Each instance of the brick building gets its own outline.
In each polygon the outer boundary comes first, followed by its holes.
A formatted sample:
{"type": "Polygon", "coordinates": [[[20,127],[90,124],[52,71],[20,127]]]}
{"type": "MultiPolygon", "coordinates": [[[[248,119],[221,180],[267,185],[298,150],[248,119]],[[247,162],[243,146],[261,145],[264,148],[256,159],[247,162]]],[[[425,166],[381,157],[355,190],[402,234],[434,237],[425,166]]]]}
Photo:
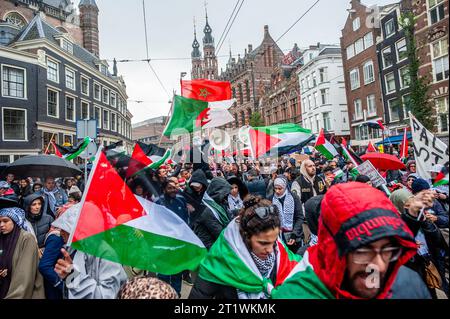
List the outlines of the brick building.
{"type": "Polygon", "coordinates": [[[419,76],[428,78],[430,82],[430,86],[429,95],[431,104],[435,106],[436,122],[436,130],[439,136],[448,143],[449,119],[448,120],[449,102],[448,83],[449,77],[448,33],[449,23],[449,2],[445,0],[418,0],[413,2],[413,12],[416,17],[415,32],[418,56],[420,61],[419,76]]]}
{"type": "Polygon", "coordinates": [[[301,119],[300,90],[298,78],[296,72],[301,65],[301,52],[296,43],[293,48],[282,60],[281,64],[275,67],[272,74],[270,85],[265,88],[265,92],[258,103],[262,108],[262,117],[266,125],[270,125],[282,123],[294,123],[301,124],[301,119]]]}
{"type": "Polygon", "coordinates": [[[226,127],[233,128],[238,128],[249,124],[249,119],[254,111],[258,111],[264,117],[264,105],[260,102],[266,88],[270,85],[275,67],[280,66],[284,56],[282,51],[272,38],[269,32],[269,28],[266,24],[264,27],[264,34],[262,43],[254,50],[250,43],[242,58],[239,54],[237,60],[231,54],[225,70],[220,72],[219,80],[231,82],[233,97],[237,99],[237,103],[230,109],[235,119],[235,123],[231,123],[226,127]]]}
{"type": "Polygon", "coordinates": [[[369,7],[361,3],[360,0],[351,0],[349,12],[340,40],[342,52],[343,64],[343,75],[345,79],[352,145],[357,146],[367,146],[370,140],[376,142],[380,141],[381,135],[381,131],[372,129],[363,124],[369,120],[384,120],[383,116],[384,112],[379,73],[378,61],[375,43],[376,39],[380,36],[379,13],[384,7],[375,6],[369,7]]]}

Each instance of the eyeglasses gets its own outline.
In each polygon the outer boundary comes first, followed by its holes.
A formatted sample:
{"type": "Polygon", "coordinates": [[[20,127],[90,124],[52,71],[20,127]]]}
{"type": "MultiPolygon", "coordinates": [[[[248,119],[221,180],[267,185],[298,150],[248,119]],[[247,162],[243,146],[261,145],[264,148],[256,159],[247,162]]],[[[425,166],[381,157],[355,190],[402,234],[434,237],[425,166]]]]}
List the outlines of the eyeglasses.
{"type": "Polygon", "coordinates": [[[386,247],[381,249],[365,248],[356,249],[352,254],[354,263],[364,265],[368,264],[379,254],[382,258],[384,262],[389,263],[398,260],[402,253],[402,248],[398,247],[386,247]]]}

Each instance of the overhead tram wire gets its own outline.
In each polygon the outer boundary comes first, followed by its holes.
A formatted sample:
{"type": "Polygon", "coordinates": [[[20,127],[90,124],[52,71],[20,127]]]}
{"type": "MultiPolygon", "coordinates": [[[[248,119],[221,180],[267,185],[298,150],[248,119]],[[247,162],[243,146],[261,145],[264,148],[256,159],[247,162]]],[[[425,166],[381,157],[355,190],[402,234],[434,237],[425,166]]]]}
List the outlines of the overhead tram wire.
{"type": "Polygon", "coordinates": [[[217,43],[217,45],[219,45],[223,39],[224,35],[229,24],[233,16],[240,1],[241,0],[237,0],[233,10],[230,16],[222,33],[217,43]]]}
{"type": "Polygon", "coordinates": [[[217,55],[219,53],[222,46],[225,41],[228,34],[231,29],[232,25],[233,27],[234,22],[238,15],[240,11],[245,0],[242,0],[242,1],[232,21],[224,37],[222,42],[218,48],[216,52],[217,55]]]}

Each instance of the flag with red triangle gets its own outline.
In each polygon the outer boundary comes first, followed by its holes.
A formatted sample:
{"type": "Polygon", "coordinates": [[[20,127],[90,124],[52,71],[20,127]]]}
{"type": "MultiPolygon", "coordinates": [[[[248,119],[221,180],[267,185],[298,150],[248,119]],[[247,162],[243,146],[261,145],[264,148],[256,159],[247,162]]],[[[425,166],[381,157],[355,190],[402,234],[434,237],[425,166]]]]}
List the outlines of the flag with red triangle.
{"type": "Polygon", "coordinates": [[[70,246],[85,253],[125,265],[168,275],[176,274],[186,269],[195,270],[205,255],[206,250],[203,244],[184,221],[166,207],[155,204],[133,194],[127,185],[120,177],[111,165],[103,152],[99,149],[86,189],[78,216],[76,226],[69,240],[70,246]]]}
{"type": "Polygon", "coordinates": [[[136,174],[144,169],[148,167],[157,169],[156,168],[164,163],[164,161],[168,159],[168,153],[165,149],[161,148],[156,145],[152,144],[146,144],[141,142],[137,142],[133,150],[132,156],[129,162],[128,169],[126,175],[126,179],[136,174]],[[157,162],[160,165],[156,165],[157,162]]]}
{"type": "Polygon", "coordinates": [[[378,152],[378,151],[375,147],[371,141],[370,140],[367,148],[367,152],[366,150],[367,153],[374,152],[378,152]]]}

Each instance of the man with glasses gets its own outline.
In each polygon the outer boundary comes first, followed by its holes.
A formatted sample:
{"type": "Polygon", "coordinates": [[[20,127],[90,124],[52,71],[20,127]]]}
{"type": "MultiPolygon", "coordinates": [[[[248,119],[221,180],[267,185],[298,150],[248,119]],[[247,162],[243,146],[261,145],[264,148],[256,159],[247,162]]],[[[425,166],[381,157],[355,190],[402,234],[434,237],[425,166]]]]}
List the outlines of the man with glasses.
{"type": "Polygon", "coordinates": [[[429,298],[428,291],[417,273],[402,266],[416,253],[417,248],[413,235],[391,202],[382,192],[362,183],[351,182],[337,185],[331,188],[324,197],[321,206],[321,216],[319,221],[318,244],[307,249],[300,267],[296,267],[282,286],[278,287],[272,295],[274,298],[317,299],[370,299],[401,298],[429,298]]]}

